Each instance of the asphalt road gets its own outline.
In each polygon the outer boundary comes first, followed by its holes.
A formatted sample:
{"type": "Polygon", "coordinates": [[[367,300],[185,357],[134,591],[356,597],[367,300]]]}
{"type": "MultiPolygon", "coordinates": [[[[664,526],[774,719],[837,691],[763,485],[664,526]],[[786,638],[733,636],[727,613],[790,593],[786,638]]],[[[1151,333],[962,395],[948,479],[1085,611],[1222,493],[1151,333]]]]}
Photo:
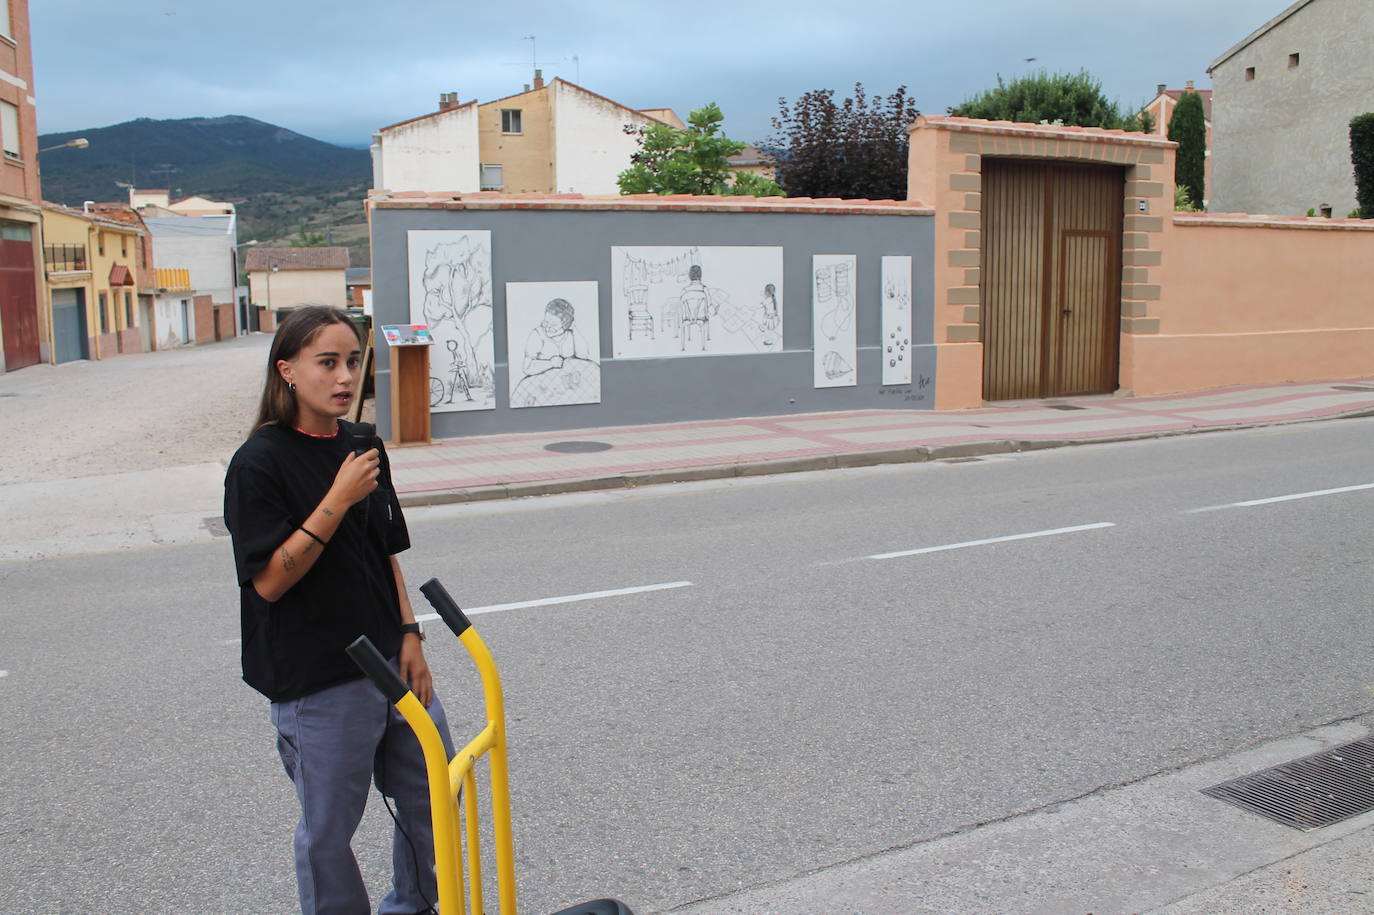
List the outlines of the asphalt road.
{"type": "MultiPolygon", "coordinates": [[[[1368,634],[1374,566],[1368,521],[1374,484],[1374,419],[1041,452],[960,463],[899,466],[411,511],[413,550],[402,559],[412,588],[435,574],[466,607],[496,655],[507,691],[521,907],[533,913],[612,893],[642,912],[663,910],[904,846],[1374,711],[1374,647],[1368,634]],[[668,583],[672,588],[553,604],[502,605],[668,583]],[[1336,489],[1341,491],[1249,506],[1235,503],[1336,489]]],[[[290,912],[295,905],[289,846],[295,802],[276,758],[265,702],[238,681],[237,606],[227,542],[0,565],[0,912],[290,912]]],[[[436,634],[429,653],[460,743],[479,718],[475,673],[455,640],[436,634]]],[[[376,899],[387,873],[386,813],[374,802],[356,843],[376,899]]]]}

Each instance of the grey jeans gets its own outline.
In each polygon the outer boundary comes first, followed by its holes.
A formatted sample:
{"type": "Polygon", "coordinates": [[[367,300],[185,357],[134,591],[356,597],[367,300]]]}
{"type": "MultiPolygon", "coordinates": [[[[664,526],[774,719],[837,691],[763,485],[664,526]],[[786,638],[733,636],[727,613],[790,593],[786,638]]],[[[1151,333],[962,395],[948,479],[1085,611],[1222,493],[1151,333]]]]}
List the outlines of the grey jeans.
{"type": "MultiPolygon", "coordinates": [[[[394,799],[400,828],[394,831],[392,846],[393,886],[378,909],[379,915],[413,915],[437,903],[432,830],[426,770],[419,742],[402,716],[367,679],[354,680],[297,699],[271,704],[271,719],[278,732],[277,749],[295,787],[302,813],[294,835],[295,862],[301,908],[306,915],[364,915],[371,912],[370,902],[350,841],[361,819],[373,779],[381,793],[394,799]]],[[[436,694],[429,709],[450,758],[455,754],[443,707],[436,694]]]]}

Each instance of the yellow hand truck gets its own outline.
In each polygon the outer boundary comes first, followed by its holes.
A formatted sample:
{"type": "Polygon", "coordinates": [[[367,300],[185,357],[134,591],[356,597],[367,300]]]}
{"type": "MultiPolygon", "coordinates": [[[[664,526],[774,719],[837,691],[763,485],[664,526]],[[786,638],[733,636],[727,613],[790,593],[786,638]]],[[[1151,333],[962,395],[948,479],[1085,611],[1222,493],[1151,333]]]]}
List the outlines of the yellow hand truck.
{"type": "MultiPolygon", "coordinates": [[[[438,730],[421,702],[366,636],[361,636],[346,649],[351,658],[409,723],[421,745],[428,776],[440,913],[444,915],[484,915],[475,765],[480,756],[489,755],[490,786],[499,909],[500,915],[517,915],[516,892],[504,706],[499,674],[491,653],[462,610],[437,579],[431,578],[419,588],[440,616],[463,644],[477,667],[482,683],[487,724],[450,762],[438,730]],[[471,908],[465,907],[462,865],[465,856],[468,870],[467,893],[471,908]],[[466,842],[460,841],[458,803],[461,796],[464,808],[461,820],[466,832],[466,842]]],[[[568,907],[553,915],[633,915],[629,908],[616,899],[604,898],[568,907]]]]}

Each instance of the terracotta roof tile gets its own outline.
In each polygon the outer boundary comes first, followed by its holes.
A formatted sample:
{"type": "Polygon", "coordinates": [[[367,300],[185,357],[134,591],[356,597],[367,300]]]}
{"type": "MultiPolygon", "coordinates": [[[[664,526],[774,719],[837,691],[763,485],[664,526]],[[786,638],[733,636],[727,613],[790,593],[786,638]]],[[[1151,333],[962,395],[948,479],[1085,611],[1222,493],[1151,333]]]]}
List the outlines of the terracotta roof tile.
{"type": "Polygon", "coordinates": [[[264,271],[274,265],[283,270],[320,269],[347,269],[349,265],[349,248],[341,246],[323,246],[319,247],[256,247],[249,249],[245,264],[246,271],[264,271]]]}

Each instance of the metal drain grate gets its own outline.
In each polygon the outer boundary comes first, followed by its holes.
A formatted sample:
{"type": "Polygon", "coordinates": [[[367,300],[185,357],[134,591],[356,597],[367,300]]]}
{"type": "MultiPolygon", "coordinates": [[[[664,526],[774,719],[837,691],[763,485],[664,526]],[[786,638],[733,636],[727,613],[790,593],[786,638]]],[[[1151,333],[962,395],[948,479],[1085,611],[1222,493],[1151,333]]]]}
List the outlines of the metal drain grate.
{"type": "Polygon", "coordinates": [[[939,462],[947,464],[954,464],[976,462],[981,462],[982,458],[974,456],[970,456],[966,457],[960,457],[943,459],[939,462]]]}
{"type": "Polygon", "coordinates": [[[586,441],[566,441],[553,443],[545,446],[545,450],[563,453],[593,453],[612,449],[612,445],[604,442],[586,441]]]}
{"type": "Polygon", "coordinates": [[[1322,828],[1374,809],[1374,736],[1204,789],[1202,793],[1285,825],[1306,831],[1322,828]]]}
{"type": "Polygon", "coordinates": [[[1334,390],[1363,392],[1374,392],[1374,387],[1354,385],[1336,385],[1332,386],[1334,390]]]}
{"type": "Polygon", "coordinates": [[[1068,404],[1050,404],[1046,405],[1051,409],[1065,411],[1082,410],[1086,409],[1086,407],[1068,404]]]}

